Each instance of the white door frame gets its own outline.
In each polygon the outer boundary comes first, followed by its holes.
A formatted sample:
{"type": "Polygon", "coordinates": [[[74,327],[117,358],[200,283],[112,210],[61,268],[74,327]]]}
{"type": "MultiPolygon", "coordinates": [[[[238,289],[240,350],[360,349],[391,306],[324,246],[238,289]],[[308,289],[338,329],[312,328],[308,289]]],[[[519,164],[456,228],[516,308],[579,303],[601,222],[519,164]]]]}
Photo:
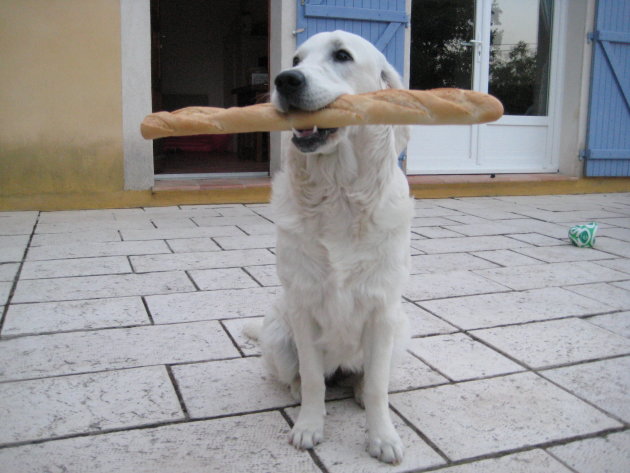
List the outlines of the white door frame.
{"type": "MultiPolygon", "coordinates": [[[[147,190],[153,188],[155,181],[152,141],[142,139],[138,128],[144,117],[152,112],[151,67],[151,33],[150,0],[120,0],[121,26],[122,109],[124,170],[124,190],[147,190]]],[[[281,70],[290,66],[295,40],[292,32],[295,28],[296,16],[295,0],[271,0],[270,5],[270,76],[274,77],[281,70]]],[[[270,148],[270,168],[272,173],[279,168],[282,142],[279,132],[271,133],[270,148]]]]}
{"type": "Polygon", "coordinates": [[[154,183],[153,144],[140,135],[140,124],[144,117],[152,111],[151,82],[151,41],[150,0],[120,0],[121,22],[122,114],[123,134],[124,174],[124,190],[144,190],[153,188],[154,183]]]}
{"type": "MultiPolygon", "coordinates": [[[[567,8],[568,0],[555,0],[552,30],[552,46],[550,56],[551,66],[549,82],[548,116],[505,116],[493,124],[471,126],[468,134],[462,127],[453,128],[439,127],[433,131],[446,135],[451,133],[455,136],[460,135],[460,146],[468,146],[469,152],[468,166],[456,168],[441,168],[437,166],[423,169],[421,163],[417,158],[415,164],[412,154],[408,159],[408,174],[462,174],[504,172],[530,173],[535,172],[557,172],[559,165],[559,154],[560,144],[559,133],[561,109],[560,99],[562,92],[564,55],[567,8]],[[539,127],[546,127],[543,157],[533,166],[519,165],[512,169],[508,166],[501,168],[500,160],[495,160],[495,165],[488,159],[486,165],[480,165],[480,146],[489,145],[488,140],[495,143],[500,150],[500,140],[493,141],[492,135],[499,136],[501,127],[518,127],[523,127],[523,132],[532,131],[539,127]],[[461,144],[462,139],[467,140],[467,144],[461,144]]],[[[476,66],[489,64],[490,48],[488,43],[491,12],[491,1],[476,1],[476,18],[480,18],[481,27],[475,29],[475,40],[484,42],[482,47],[479,42],[475,47],[477,51],[481,48],[480,53],[475,56],[476,66]]],[[[488,76],[489,72],[487,67],[476,68],[473,78],[473,89],[483,92],[488,92],[488,76]]],[[[422,155],[422,140],[414,140],[413,133],[409,151],[422,155]]],[[[426,135],[432,131],[425,127],[420,133],[426,135]]],[[[503,143],[507,147],[510,143],[503,143]]]]}

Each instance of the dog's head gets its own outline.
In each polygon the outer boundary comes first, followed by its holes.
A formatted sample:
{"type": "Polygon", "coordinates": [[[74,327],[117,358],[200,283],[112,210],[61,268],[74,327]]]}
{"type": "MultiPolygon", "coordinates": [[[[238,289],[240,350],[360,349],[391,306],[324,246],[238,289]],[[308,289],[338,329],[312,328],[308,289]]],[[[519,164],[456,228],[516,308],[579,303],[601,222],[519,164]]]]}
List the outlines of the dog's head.
{"type": "MultiPolygon", "coordinates": [[[[342,31],[315,34],[299,47],[293,58],[293,67],[282,72],[275,78],[275,89],[272,95],[272,102],[279,111],[286,112],[292,109],[314,111],[324,107],[343,94],[356,94],[391,88],[402,88],[403,84],[397,72],[387,61],[383,54],[368,41],[356,35],[342,31]]],[[[338,129],[317,129],[316,127],[310,130],[294,130],[292,141],[299,150],[305,153],[328,152],[336,147],[345,131],[338,129]]]]}

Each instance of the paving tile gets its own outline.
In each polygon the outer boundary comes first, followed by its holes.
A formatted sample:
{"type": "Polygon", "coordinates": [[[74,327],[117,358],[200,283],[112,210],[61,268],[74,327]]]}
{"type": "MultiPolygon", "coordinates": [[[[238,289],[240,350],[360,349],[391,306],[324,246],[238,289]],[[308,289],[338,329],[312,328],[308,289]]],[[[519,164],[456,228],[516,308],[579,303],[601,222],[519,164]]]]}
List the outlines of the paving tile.
{"type": "Polygon", "coordinates": [[[598,221],[604,219],[624,218],[623,214],[608,211],[598,208],[593,208],[591,209],[585,209],[566,211],[551,211],[539,209],[535,209],[530,211],[521,209],[518,213],[549,222],[571,224],[582,222],[598,221]]]}
{"type": "Polygon", "coordinates": [[[559,384],[578,396],[589,401],[627,423],[630,421],[630,399],[628,395],[630,391],[630,357],[623,357],[555,369],[542,372],[543,376],[559,384]]]}
{"type": "Polygon", "coordinates": [[[137,242],[111,242],[62,245],[42,246],[31,248],[28,253],[27,258],[28,261],[39,260],[52,260],[68,258],[96,257],[126,255],[143,255],[148,254],[171,253],[169,249],[163,241],[137,242]]]}
{"type": "Polygon", "coordinates": [[[259,284],[240,268],[219,268],[221,269],[200,270],[190,271],[189,273],[199,288],[204,291],[209,290],[232,289],[260,287],[259,284]]]}
{"type": "Polygon", "coordinates": [[[479,237],[470,237],[450,238],[442,240],[436,239],[417,241],[412,242],[412,247],[418,250],[431,254],[480,251],[491,250],[508,249],[529,246],[529,244],[522,242],[503,236],[483,236],[479,237]]]}
{"type": "Polygon", "coordinates": [[[626,281],[612,282],[611,284],[616,287],[623,289],[627,291],[630,291],[630,280],[624,280],[626,281]]]}
{"type": "Polygon", "coordinates": [[[182,206],[174,205],[176,206],[154,207],[142,207],[143,213],[147,216],[175,216],[187,213],[186,211],[191,209],[187,206],[182,206]],[[184,207],[188,207],[185,210],[184,207]]]}
{"type": "Polygon", "coordinates": [[[75,233],[63,233],[37,234],[33,235],[30,245],[32,247],[60,245],[64,246],[72,243],[82,244],[91,243],[114,242],[120,242],[121,238],[119,232],[114,229],[105,229],[98,231],[90,231],[75,233]]]}
{"type": "Polygon", "coordinates": [[[19,263],[6,263],[4,264],[0,264],[0,281],[8,282],[13,281],[16,275],[19,268],[19,263]]]}
{"type": "Polygon", "coordinates": [[[420,207],[415,207],[414,216],[418,218],[440,217],[451,216],[457,216],[462,215],[462,212],[441,206],[432,205],[434,206],[420,207]]]}
{"type": "Polygon", "coordinates": [[[221,251],[221,248],[210,238],[182,238],[178,239],[172,239],[166,240],[168,245],[174,253],[204,252],[213,251],[221,251]]]}
{"type": "Polygon", "coordinates": [[[38,212],[0,212],[0,235],[30,235],[32,232],[38,217],[38,212]]]}
{"type": "Polygon", "coordinates": [[[181,324],[148,326],[21,337],[2,341],[0,345],[0,380],[15,380],[92,372],[164,364],[212,360],[239,356],[238,352],[218,322],[209,321],[181,324]]]}
{"type": "Polygon", "coordinates": [[[572,286],[568,289],[577,294],[593,299],[614,309],[622,309],[620,310],[630,309],[630,291],[624,289],[613,284],[600,283],[596,284],[587,284],[576,286],[572,286]]]}
{"type": "Polygon", "coordinates": [[[276,266],[274,263],[274,265],[270,265],[248,266],[244,268],[257,281],[264,286],[280,286],[281,283],[277,275],[276,266]]]}
{"type": "Polygon", "coordinates": [[[441,384],[447,383],[449,380],[431,368],[409,352],[404,352],[395,356],[389,386],[389,392],[403,391],[441,384]]]}
{"type": "Polygon", "coordinates": [[[626,273],[630,274],[630,258],[615,258],[613,259],[597,261],[596,264],[612,269],[626,273]]]}
{"type": "Polygon", "coordinates": [[[414,233],[427,238],[437,239],[438,238],[444,238],[461,237],[461,234],[451,230],[442,227],[436,226],[431,226],[427,227],[417,227],[412,230],[412,239],[414,233]]]}
{"type": "Polygon", "coordinates": [[[585,320],[598,326],[606,329],[623,336],[630,338],[630,310],[625,312],[622,312],[591,317],[585,320]]]}
{"type": "Polygon", "coordinates": [[[195,288],[184,272],[173,271],[156,273],[140,274],[112,275],[30,280],[19,280],[13,299],[14,303],[55,301],[117,297],[195,291],[195,288]]]}
{"type": "Polygon", "coordinates": [[[545,262],[553,263],[577,261],[582,261],[603,260],[612,258],[610,254],[593,249],[587,248],[580,248],[567,244],[562,246],[523,248],[514,250],[524,255],[538,259],[545,262]]]}
{"type": "Polygon", "coordinates": [[[425,274],[439,272],[459,271],[467,270],[493,268],[498,267],[497,265],[488,261],[466,253],[455,253],[451,254],[443,254],[417,255],[411,257],[411,274],[425,274]]]}
{"type": "Polygon", "coordinates": [[[80,223],[85,222],[89,223],[96,222],[112,222],[120,220],[125,221],[133,221],[133,219],[142,220],[145,213],[141,208],[131,208],[129,209],[94,209],[78,210],[56,211],[49,211],[41,212],[39,219],[40,224],[61,223],[80,223]]]}
{"type": "Polygon", "coordinates": [[[434,227],[439,226],[452,225],[456,224],[456,222],[447,218],[439,217],[416,217],[412,219],[411,226],[412,229],[420,229],[424,227],[434,227]]]}
{"type": "Polygon", "coordinates": [[[404,296],[414,301],[433,299],[483,293],[499,292],[509,290],[506,286],[499,284],[467,271],[454,271],[442,273],[424,274],[411,275],[407,285],[403,292],[404,296]]]}
{"type": "Polygon", "coordinates": [[[20,276],[21,279],[33,279],[63,277],[97,275],[114,274],[131,273],[132,269],[126,257],[122,256],[107,257],[81,258],[61,260],[29,261],[24,263],[20,276]]]}
{"type": "Polygon", "coordinates": [[[11,235],[9,236],[0,236],[0,263],[11,262],[18,262],[22,260],[28,243],[29,237],[28,235],[11,235]]]}
{"type": "Polygon", "coordinates": [[[513,209],[513,206],[505,206],[498,202],[487,199],[486,200],[475,202],[471,199],[461,200],[456,199],[451,202],[445,202],[440,204],[441,206],[448,207],[463,213],[488,220],[501,220],[517,218],[522,218],[522,216],[512,212],[503,210],[506,208],[513,209]]]}
{"type": "Polygon", "coordinates": [[[549,449],[550,453],[554,455],[576,471],[583,473],[627,473],[630,462],[630,431],[614,433],[602,438],[587,439],[555,447],[549,449]]]}
{"type": "Polygon", "coordinates": [[[403,304],[403,308],[407,315],[409,320],[410,334],[413,337],[417,337],[431,335],[452,333],[460,330],[458,328],[446,322],[414,304],[405,302],[403,304]]]}
{"type": "Polygon", "coordinates": [[[164,216],[159,217],[151,217],[151,221],[152,221],[156,228],[160,229],[169,228],[181,229],[186,228],[197,228],[197,225],[189,218],[181,216],[170,216],[168,217],[164,216]]]}
{"type": "Polygon", "coordinates": [[[598,232],[601,237],[607,237],[625,241],[630,242],[630,228],[606,228],[602,229],[598,232]]]}
{"type": "Polygon", "coordinates": [[[472,333],[492,346],[534,368],[541,368],[625,354],[630,354],[630,340],[626,338],[579,319],[563,319],[497,328],[477,330],[472,333]]]}
{"type": "Polygon", "coordinates": [[[277,231],[276,226],[272,223],[244,224],[242,223],[237,226],[244,232],[249,235],[256,235],[260,236],[267,235],[275,235],[277,231]]]}
{"type": "Polygon", "coordinates": [[[146,298],[147,304],[154,320],[157,323],[170,323],[190,321],[259,316],[269,312],[279,293],[279,288],[258,288],[235,290],[222,290],[184,294],[176,294],[160,296],[150,296],[146,298]]]}
{"type": "Polygon", "coordinates": [[[571,473],[571,471],[561,463],[542,450],[538,449],[501,457],[473,462],[439,470],[442,473],[571,473]]]}
{"type": "Polygon", "coordinates": [[[509,196],[497,197],[498,200],[526,208],[531,207],[549,211],[553,211],[557,212],[566,211],[590,209],[598,209],[601,205],[596,202],[592,202],[593,195],[546,195],[542,196],[509,196]]]}
{"type": "Polygon", "coordinates": [[[152,227],[148,229],[136,230],[121,230],[123,240],[129,241],[136,240],[154,240],[169,239],[192,238],[208,238],[220,236],[226,236],[241,235],[244,233],[235,226],[228,226],[222,225],[220,226],[212,226],[189,228],[156,228],[152,227]]]}
{"type": "Polygon", "coordinates": [[[627,279],[629,275],[588,262],[573,262],[571,263],[553,263],[493,269],[477,270],[475,273],[491,280],[496,281],[515,290],[522,290],[555,286],[561,286],[599,282],[617,281],[627,279]]]}
{"type": "Polygon", "coordinates": [[[441,373],[456,381],[517,372],[524,370],[520,366],[497,352],[463,334],[451,334],[413,339],[408,346],[410,351],[441,373]]]}
{"type": "Polygon", "coordinates": [[[262,325],[263,321],[263,317],[254,317],[250,318],[241,318],[237,319],[223,320],[222,323],[229,333],[231,337],[245,356],[256,356],[261,355],[261,351],[259,341],[251,339],[245,335],[244,330],[246,325],[254,323],[262,325]]]}
{"type": "Polygon", "coordinates": [[[193,418],[209,417],[250,412],[265,409],[288,406],[297,403],[292,397],[288,388],[275,380],[266,370],[260,357],[249,357],[223,361],[174,366],[172,369],[189,414],[193,418]]]}
{"type": "Polygon", "coordinates": [[[513,266],[520,266],[536,264],[540,264],[541,261],[521,254],[513,250],[491,250],[489,251],[475,252],[471,255],[482,258],[504,267],[513,266]]]}
{"type": "Polygon", "coordinates": [[[416,426],[452,460],[458,460],[536,445],[573,436],[583,435],[617,427],[621,424],[570,394],[532,373],[522,373],[508,376],[459,383],[390,395],[390,402],[396,410],[416,426]]]}
{"type": "Polygon", "coordinates": [[[229,250],[262,248],[268,248],[275,247],[276,243],[276,236],[275,235],[262,235],[223,237],[218,237],[214,239],[222,249],[229,250]]]}
{"type": "Polygon", "coordinates": [[[279,412],[266,412],[250,415],[121,432],[61,440],[0,450],[0,462],[8,472],[33,473],[56,471],[103,473],[144,473],[167,472],[190,473],[223,473],[227,471],[259,473],[273,472],[278,473],[320,473],[308,452],[296,450],[286,441],[290,428],[279,412]]]}
{"type": "Polygon", "coordinates": [[[134,217],[126,220],[116,220],[110,219],[106,220],[95,218],[74,222],[38,223],[36,230],[36,234],[61,233],[69,233],[88,232],[97,230],[146,230],[155,228],[151,221],[147,218],[138,217],[134,217]]]}
{"type": "Polygon", "coordinates": [[[457,224],[486,224],[492,222],[490,220],[476,216],[463,214],[449,216],[449,220],[453,220],[457,224]]]}
{"type": "Polygon", "coordinates": [[[417,198],[413,200],[414,206],[415,209],[419,209],[423,208],[430,209],[439,206],[440,202],[444,199],[421,199],[417,198]]]}
{"type": "Polygon", "coordinates": [[[561,223],[561,224],[535,220],[529,225],[525,226],[519,231],[509,235],[512,238],[525,242],[529,242],[536,246],[554,246],[559,241],[564,243],[568,242],[568,233],[571,226],[570,224],[561,223]],[[534,233],[540,236],[523,236],[519,238],[516,234],[524,235],[528,233],[534,233]]]}
{"type": "Polygon", "coordinates": [[[420,302],[421,306],[442,318],[463,329],[470,329],[529,322],[541,320],[594,314],[611,311],[611,307],[561,288],[545,288],[516,292],[474,295],[463,297],[420,302]]]}
{"type": "Polygon", "coordinates": [[[512,219],[487,221],[484,223],[462,224],[449,226],[447,228],[467,236],[481,236],[504,235],[515,233],[521,233],[536,228],[541,222],[531,219],[513,218],[512,219]]]}
{"type": "Polygon", "coordinates": [[[599,222],[609,224],[614,226],[619,227],[630,229],[630,217],[620,217],[618,218],[613,218],[599,219],[599,222]]]}
{"type": "MultiPolygon", "coordinates": [[[[327,411],[324,441],[316,447],[315,451],[327,470],[333,473],[393,472],[404,472],[422,468],[437,466],[445,463],[444,459],[439,455],[396,415],[392,412],[392,421],[405,447],[405,454],[402,463],[394,466],[379,462],[370,456],[366,451],[366,430],[365,411],[358,407],[354,401],[350,400],[327,402],[326,407],[327,411]]],[[[286,409],[290,417],[295,421],[299,412],[298,408],[286,409]]]]}
{"type": "Polygon", "coordinates": [[[606,237],[597,237],[595,244],[595,248],[605,252],[610,253],[614,255],[621,256],[626,258],[630,258],[630,246],[628,242],[606,237]]]}
{"type": "Polygon", "coordinates": [[[0,431],[0,443],[5,444],[120,428],[125,428],[184,418],[175,392],[164,367],[148,367],[126,370],[122,370],[0,384],[0,392],[3,427],[0,431]]]}
{"type": "Polygon", "coordinates": [[[0,305],[5,305],[8,301],[13,283],[11,282],[0,282],[0,305]]]}
{"type": "Polygon", "coordinates": [[[120,327],[151,324],[140,297],[128,297],[126,298],[114,298],[30,304],[14,304],[10,306],[3,326],[2,335],[7,336],[65,331],[120,327]]]}
{"type": "Polygon", "coordinates": [[[275,263],[275,257],[272,253],[265,249],[249,249],[245,250],[237,250],[214,252],[201,252],[157,255],[139,256],[130,257],[133,267],[138,272],[205,269],[248,266],[250,265],[269,264],[275,263]]]}
{"type": "Polygon", "coordinates": [[[248,216],[258,216],[255,210],[242,205],[236,206],[226,206],[216,209],[220,216],[225,217],[248,216]]]}
{"type": "Polygon", "coordinates": [[[556,238],[551,237],[537,233],[517,233],[519,234],[514,234],[506,235],[511,238],[528,243],[535,246],[549,246],[566,245],[568,241],[568,237],[565,235],[562,239],[556,238]]]}
{"type": "Polygon", "coordinates": [[[193,217],[194,222],[201,227],[223,225],[259,224],[268,224],[269,221],[258,215],[245,215],[241,216],[212,217],[202,216],[204,217],[193,217]]]}

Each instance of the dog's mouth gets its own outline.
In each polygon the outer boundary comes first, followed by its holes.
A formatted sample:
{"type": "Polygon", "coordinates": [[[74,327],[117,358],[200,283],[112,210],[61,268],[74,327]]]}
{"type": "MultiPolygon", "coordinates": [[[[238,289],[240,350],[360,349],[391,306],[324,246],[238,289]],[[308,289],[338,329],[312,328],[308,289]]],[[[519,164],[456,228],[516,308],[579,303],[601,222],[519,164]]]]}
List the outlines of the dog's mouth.
{"type": "Polygon", "coordinates": [[[310,129],[293,129],[293,136],[292,141],[299,150],[305,153],[314,152],[327,141],[330,136],[337,132],[338,128],[319,128],[316,126],[310,129]]]}

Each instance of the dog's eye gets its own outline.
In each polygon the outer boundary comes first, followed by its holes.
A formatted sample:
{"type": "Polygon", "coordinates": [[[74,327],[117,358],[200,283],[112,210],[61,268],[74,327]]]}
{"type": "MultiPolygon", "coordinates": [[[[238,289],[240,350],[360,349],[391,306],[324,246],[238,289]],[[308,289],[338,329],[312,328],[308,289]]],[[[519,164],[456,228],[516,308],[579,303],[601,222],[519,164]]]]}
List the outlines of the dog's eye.
{"type": "Polygon", "coordinates": [[[297,56],[293,58],[293,67],[297,66],[300,62],[299,56],[298,58],[297,56]]]}
{"type": "Polygon", "coordinates": [[[333,54],[334,59],[339,62],[346,62],[354,60],[348,51],[341,49],[336,51],[333,54]]]}

